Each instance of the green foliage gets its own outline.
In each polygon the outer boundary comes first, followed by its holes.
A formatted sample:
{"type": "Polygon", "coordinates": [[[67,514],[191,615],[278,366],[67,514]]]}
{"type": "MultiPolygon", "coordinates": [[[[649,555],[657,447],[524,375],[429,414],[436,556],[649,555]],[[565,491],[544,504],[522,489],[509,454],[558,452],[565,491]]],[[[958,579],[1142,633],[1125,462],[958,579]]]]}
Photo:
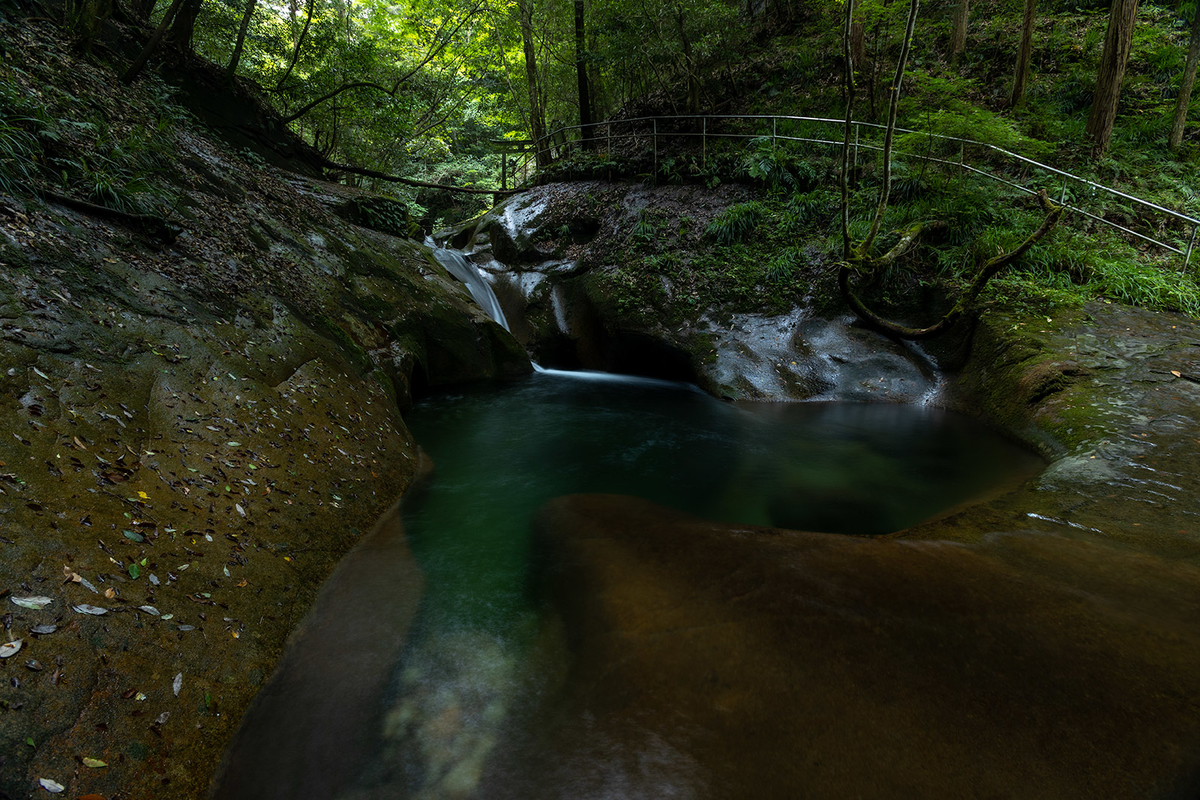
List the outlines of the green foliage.
{"type": "Polygon", "coordinates": [[[407,205],[402,201],[384,197],[360,197],[347,201],[335,209],[335,213],[353,223],[384,233],[403,238],[417,237],[421,231],[420,226],[411,219],[407,205]]]}
{"type": "Polygon", "coordinates": [[[762,203],[750,202],[731,206],[709,224],[705,232],[707,237],[721,244],[731,244],[745,240],[751,235],[766,216],[766,210],[762,203]]]}
{"type": "Polygon", "coordinates": [[[792,281],[800,269],[802,262],[802,255],[796,248],[789,248],[780,251],[769,263],[765,275],[765,280],[770,283],[778,285],[784,285],[792,281]]]}
{"type": "Polygon", "coordinates": [[[750,148],[743,160],[742,171],[745,176],[774,188],[784,190],[804,189],[813,185],[819,177],[818,170],[804,157],[804,153],[791,142],[774,140],[770,137],[760,137],[750,141],[750,148]]]}

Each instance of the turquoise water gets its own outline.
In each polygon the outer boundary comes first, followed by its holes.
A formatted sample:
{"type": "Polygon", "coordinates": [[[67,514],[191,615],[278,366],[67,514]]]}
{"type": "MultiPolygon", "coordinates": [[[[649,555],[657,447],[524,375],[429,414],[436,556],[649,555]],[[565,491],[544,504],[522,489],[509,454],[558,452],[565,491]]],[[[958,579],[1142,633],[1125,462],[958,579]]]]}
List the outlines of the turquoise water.
{"type": "MultiPolygon", "coordinates": [[[[550,371],[519,381],[440,394],[416,406],[405,419],[436,465],[428,484],[403,499],[403,528],[389,515],[329,583],[279,669],[248,715],[213,797],[228,800],[316,797],[341,800],[450,799],[521,795],[520,784],[506,789],[487,783],[507,742],[539,727],[534,720],[570,679],[572,659],[561,617],[538,601],[531,549],[530,518],[546,500],[569,493],[622,493],[645,498],[700,516],[738,523],[782,526],[844,534],[880,534],[896,531],[1026,476],[1039,467],[1040,461],[965,417],[913,406],[812,403],[740,405],[718,401],[690,386],[651,380],[550,371]],[[425,579],[423,597],[410,551],[425,579]]],[[[603,759],[587,768],[603,776],[617,768],[603,759]]],[[[540,750],[536,750],[529,774],[541,775],[540,750]]],[[[645,761],[642,751],[624,755],[645,761]]]]}
{"type": "Polygon", "coordinates": [[[990,487],[1030,473],[1040,461],[967,417],[927,408],[884,404],[735,404],[719,401],[688,385],[599,374],[548,372],[499,387],[474,388],[429,399],[405,415],[411,429],[436,464],[433,481],[416,502],[406,504],[405,523],[411,545],[428,579],[425,618],[434,627],[466,626],[499,632],[528,610],[529,519],[538,506],[553,497],[573,493],[617,493],[635,495],[698,515],[723,521],[849,534],[884,534],[902,529],[986,493],[990,487]]]}

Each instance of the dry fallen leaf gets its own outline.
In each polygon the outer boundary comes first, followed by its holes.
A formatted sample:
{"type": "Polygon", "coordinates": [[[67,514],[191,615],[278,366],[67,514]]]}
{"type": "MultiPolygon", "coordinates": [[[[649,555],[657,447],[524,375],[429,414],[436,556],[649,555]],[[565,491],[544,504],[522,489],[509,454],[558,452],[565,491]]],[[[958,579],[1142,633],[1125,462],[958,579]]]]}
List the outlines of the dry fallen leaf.
{"type": "Polygon", "coordinates": [[[53,602],[52,598],[41,596],[18,597],[14,596],[10,598],[13,603],[24,608],[36,610],[43,608],[53,602]]]}
{"type": "Polygon", "coordinates": [[[72,607],[77,612],[96,616],[103,615],[108,613],[106,609],[88,604],[80,604],[72,607]]]}
{"type": "Polygon", "coordinates": [[[53,780],[45,778],[39,778],[39,784],[48,792],[56,794],[64,791],[65,787],[53,780]]]}

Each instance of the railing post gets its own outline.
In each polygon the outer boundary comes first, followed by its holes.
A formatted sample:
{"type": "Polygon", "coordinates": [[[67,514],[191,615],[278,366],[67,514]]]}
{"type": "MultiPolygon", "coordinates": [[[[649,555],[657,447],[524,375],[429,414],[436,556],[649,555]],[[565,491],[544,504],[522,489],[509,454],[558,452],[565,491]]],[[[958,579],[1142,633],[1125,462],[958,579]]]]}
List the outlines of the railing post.
{"type": "Polygon", "coordinates": [[[1185,271],[1188,268],[1192,254],[1194,250],[1197,238],[1197,233],[1200,232],[1200,225],[1193,225],[1193,233],[1185,256],[1184,267],[1185,271]]]}
{"type": "Polygon", "coordinates": [[[856,121],[854,124],[855,132],[854,159],[852,167],[852,170],[857,170],[859,155],[859,146],[860,126],[856,121]]]}
{"type": "Polygon", "coordinates": [[[611,143],[612,123],[611,119],[606,126],[606,157],[611,158],[611,143]]]}
{"type": "Polygon", "coordinates": [[[653,179],[654,185],[657,185],[657,119],[653,119],[653,141],[652,145],[653,151],[653,179]]]}
{"type": "Polygon", "coordinates": [[[702,169],[706,169],[706,145],[707,123],[707,116],[702,119],[702,169]]]}
{"type": "Polygon", "coordinates": [[[507,190],[507,153],[502,150],[500,155],[502,164],[502,190],[507,190]]]}
{"type": "Polygon", "coordinates": [[[1066,185],[1066,181],[1065,177],[1063,178],[1061,192],[1060,197],[1060,201],[1059,205],[1065,205],[1066,185]]]}
{"type": "Polygon", "coordinates": [[[776,147],[777,127],[777,118],[773,117],[772,120],[772,145],[773,153],[776,147]]]}

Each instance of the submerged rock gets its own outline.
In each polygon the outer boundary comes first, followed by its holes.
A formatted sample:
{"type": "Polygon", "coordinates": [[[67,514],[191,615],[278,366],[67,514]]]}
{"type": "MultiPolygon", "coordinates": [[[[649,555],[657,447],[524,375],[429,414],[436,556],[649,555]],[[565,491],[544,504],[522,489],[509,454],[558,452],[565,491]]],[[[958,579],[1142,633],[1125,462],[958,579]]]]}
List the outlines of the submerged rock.
{"type": "Polygon", "coordinates": [[[536,529],[546,550],[551,590],[572,650],[572,668],[565,689],[536,715],[525,738],[510,740],[487,774],[487,797],[926,797],[995,796],[1065,798],[1178,796],[1200,776],[1200,674],[1193,668],[1200,656],[1200,575],[1195,568],[1092,541],[1033,533],[1016,526],[974,545],[853,538],[705,522],[634,498],[576,495],[551,502],[538,517],[536,529]]]}

